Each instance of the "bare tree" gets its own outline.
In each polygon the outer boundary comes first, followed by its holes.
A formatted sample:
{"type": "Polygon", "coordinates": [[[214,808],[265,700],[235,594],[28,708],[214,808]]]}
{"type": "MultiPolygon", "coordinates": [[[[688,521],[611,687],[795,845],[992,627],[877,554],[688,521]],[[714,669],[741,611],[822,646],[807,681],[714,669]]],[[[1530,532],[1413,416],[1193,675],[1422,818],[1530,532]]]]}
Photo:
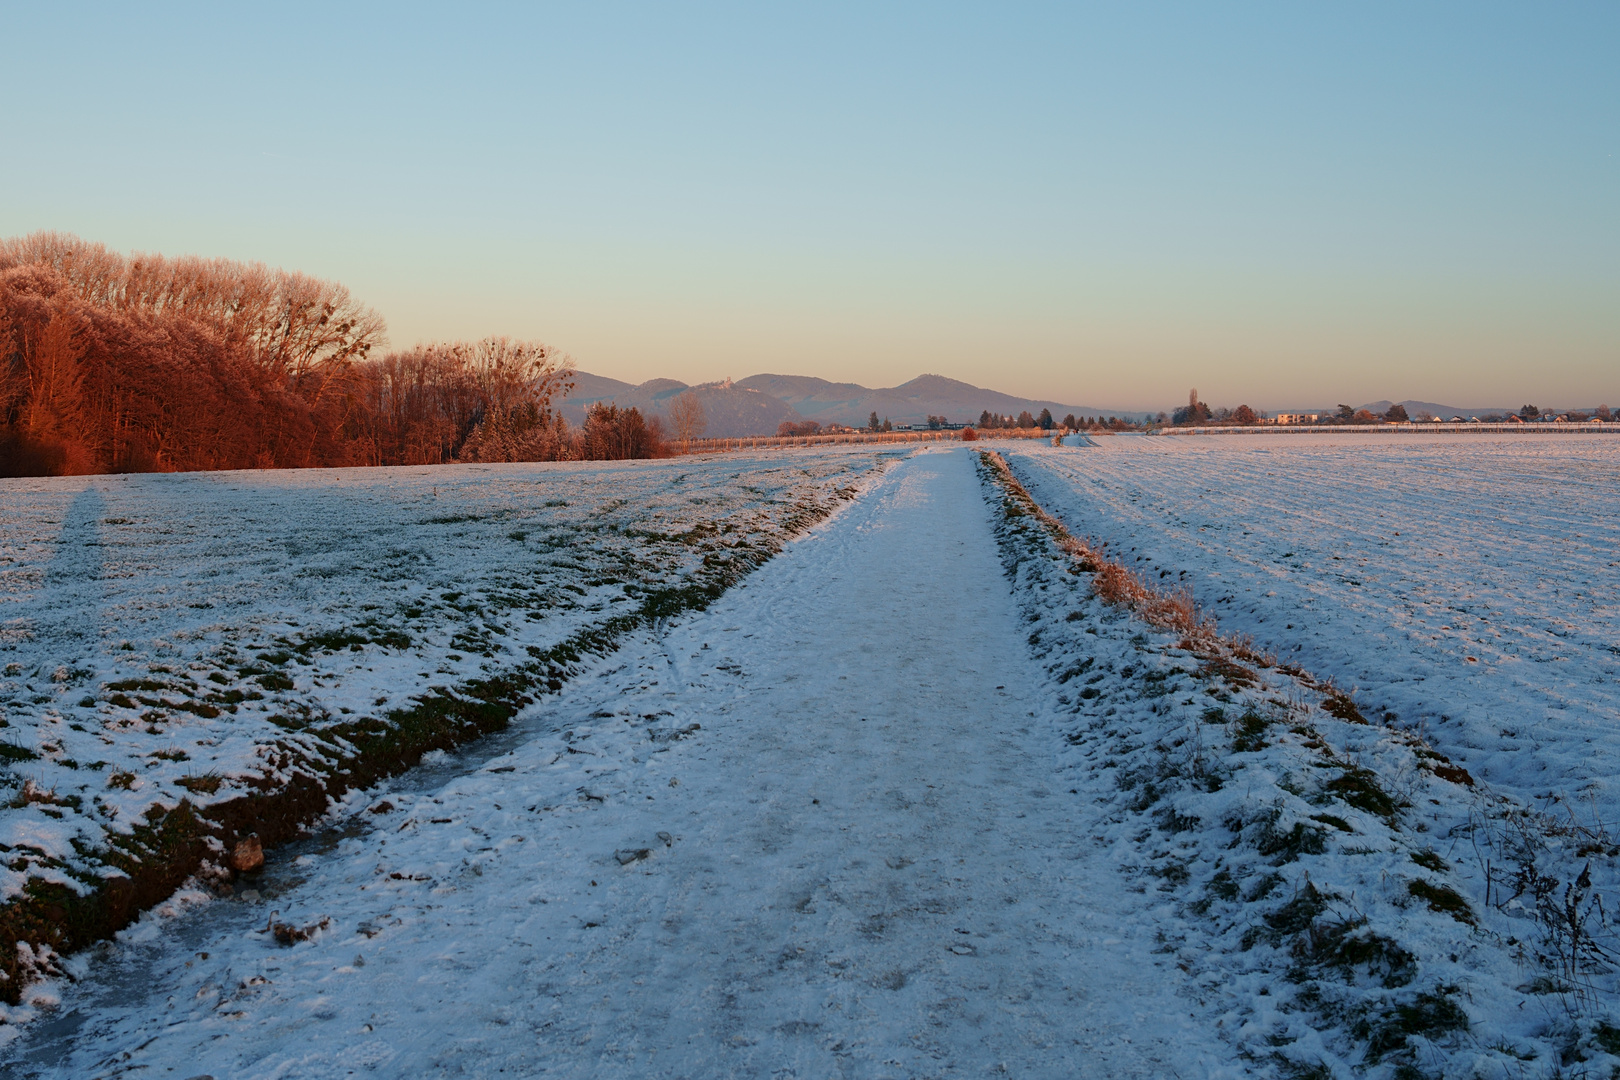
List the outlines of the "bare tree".
{"type": "Polygon", "coordinates": [[[535,460],[559,456],[558,443],[563,427],[550,405],[573,386],[573,361],[557,350],[540,342],[513,341],[504,337],[490,337],[472,345],[451,346],[463,357],[462,364],[477,390],[481,410],[472,439],[478,460],[535,460]]]}
{"type": "Polygon", "coordinates": [[[226,346],[244,345],[255,361],[314,405],[321,402],[353,364],[387,339],[381,315],[352,297],[345,286],[298,273],[230,260],[141,254],[127,257],[65,233],[41,232],[0,242],[0,266],[27,264],[49,266],[64,277],[85,302],[104,309],[155,316],[187,316],[212,323],[224,330],[226,346]]]}
{"type": "MultiPolygon", "coordinates": [[[[551,460],[574,456],[575,440],[553,406],[572,386],[572,361],[549,345],[501,338],[424,345],[378,358],[384,335],[382,319],[338,284],[257,264],[220,259],[120,253],[66,234],[44,232],[0,240],[0,472],[22,476],[75,472],[443,463],[454,460],[551,460]]],[[[656,424],[617,417],[605,453],[656,454],[660,438],[656,424]]]]}
{"type": "Polygon", "coordinates": [[[677,437],[681,441],[683,454],[688,451],[692,440],[701,436],[706,428],[706,417],[700,401],[693,392],[687,391],[674,398],[669,407],[668,412],[671,422],[675,425],[677,437]]]}

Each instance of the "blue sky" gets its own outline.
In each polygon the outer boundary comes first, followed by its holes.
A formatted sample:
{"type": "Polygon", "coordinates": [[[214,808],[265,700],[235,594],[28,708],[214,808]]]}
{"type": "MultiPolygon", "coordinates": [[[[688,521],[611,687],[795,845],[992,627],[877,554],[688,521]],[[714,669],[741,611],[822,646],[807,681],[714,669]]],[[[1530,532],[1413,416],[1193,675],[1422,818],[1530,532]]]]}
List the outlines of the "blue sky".
{"type": "Polygon", "coordinates": [[[386,6],[7,7],[0,15],[7,62],[0,69],[0,236],[53,227],[127,249],[251,258],[338,279],[387,316],[393,343],[500,333],[549,340],[601,375],[695,381],[774,370],[885,386],[928,371],[1029,395],[1113,408],[1169,408],[1194,384],[1211,403],[1273,408],[1412,397],[1465,405],[1620,401],[1620,5],[769,5],[680,7],[664,4],[422,8],[386,6]]]}

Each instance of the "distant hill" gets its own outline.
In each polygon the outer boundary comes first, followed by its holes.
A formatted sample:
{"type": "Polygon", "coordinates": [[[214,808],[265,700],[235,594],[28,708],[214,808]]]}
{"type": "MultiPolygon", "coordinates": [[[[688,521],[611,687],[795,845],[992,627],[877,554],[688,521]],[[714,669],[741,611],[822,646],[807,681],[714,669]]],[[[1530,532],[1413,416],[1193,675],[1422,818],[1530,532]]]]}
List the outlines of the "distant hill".
{"type": "Polygon", "coordinates": [[[674,429],[667,416],[668,404],[683,392],[691,390],[703,406],[706,422],[705,435],[709,437],[737,437],[760,434],[773,434],[784,420],[799,420],[800,416],[791,406],[773,396],[726,382],[699,385],[695,387],[670,379],[655,379],[636,385],[584,372],[576,372],[574,390],[558,406],[559,412],[573,425],[582,425],[588,405],[605,400],[624,408],[636,407],[645,415],[663,417],[667,433],[673,435],[674,429]]]}
{"type": "Polygon", "coordinates": [[[1065,404],[1047,400],[1024,399],[936,375],[923,375],[897,387],[873,389],[850,383],[834,383],[813,377],[761,374],[741,380],[735,385],[758,390],[780,398],[807,419],[857,426],[865,425],[872,411],[896,424],[921,424],[931,415],[942,416],[953,422],[976,422],[983,411],[1014,416],[1025,410],[1037,416],[1044,407],[1060,420],[1066,414],[1140,416],[1081,405],[1065,404]]]}
{"type": "Polygon", "coordinates": [[[783,421],[811,420],[863,427],[873,412],[897,425],[923,424],[931,414],[958,423],[975,423],[983,411],[1014,416],[1026,410],[1036,417],[1044,407],[1059,419],[1070,413],[1083,416],[1114,415],[1135,419],[1144,415],[1016,397],[936,375],[922,375],[898,387],[873,389],[852,383],[835,383],[814,377],[770,374],[692,387],[671,379],[656,379],[637,385],[578,371],[575,388],[558,408],[571,424],[583,424],[586,406],[601,400],[666,417],[669,401],[690,388],[704,406],[707,437],[724,437],[773,434],[783,421]]]}
{"type": "MultiPolygon", "coordinates": [[[[1426,411],[1444,420],[1456,415],[1466,417],[1517,413],[1520,406],[1473,407],[1468,409],[1434,403],[1408,400],[1400,402],[1408,411],[1409,416],[1416,416],[1419,411],[1426,411]]],[[[1577,411],[1591,413],[1597,409],[1597,405],[1576,405],[1541,400],[1533,402],[1544,412],[1566,413],[1577,411]]],[[[1387,411],[1391,403],[1387,400],[1360,406],[1372,412],[1379,413],[1387,411]]]]}
{"type": "MultiPolygon", "coordinates": [[[[1454,414],[1465,417],[1497,413],[1517,412],[1517,407],[1509,408],[1493,407],[1489,408],[1475,407],[1471,409],[1437,403],[1412,400],[1398,402],[1406,409],[1409,416],[1415,417],[1421,412],[1426,412],[1440,418],[1449,420],[1454,414]]],[[[1386,413],[1393,403],[1388,399],[1357,407],[1376,414],[1386,413]]]]}
{"type": "MultiPolygon", "coordinates": [[[[827,422],[849,422],[840,420],[834,421],[823,415],[835,411],[851,412],[872,390],[854,383],[834,383],[816,377],[764,374],[747,377],[734,385],[774,396],[796,410],[801,416],[827,422]]],[[[860,421],[864,425],[868,413],[860,413],[860,421]]]]}

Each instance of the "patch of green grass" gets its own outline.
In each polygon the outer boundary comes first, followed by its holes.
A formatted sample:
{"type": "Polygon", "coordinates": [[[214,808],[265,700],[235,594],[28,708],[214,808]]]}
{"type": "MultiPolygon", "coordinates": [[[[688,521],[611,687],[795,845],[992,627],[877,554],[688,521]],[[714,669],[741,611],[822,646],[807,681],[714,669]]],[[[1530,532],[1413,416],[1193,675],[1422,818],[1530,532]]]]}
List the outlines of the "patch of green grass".
{"type": "Polygon", "coordinates": [[[1430,849],[1426,849],[1420,852],[1413,852],[1410,856],[1411,860],[1424,868],[1437,872],[1445,872],[1450,868],[1439,855],[1430,849]]]}
{"type": "Polygon", "coordinates": [[[39,756],[35,751],[20,745],[8,742],[0,742],[0,762],[11,762],[37,760],[39,756]]]}
{"type": "Polygon", "coordinates": [[[1432,884],[1419,878],[1408,883],[1407,891],[1411,895],[1426,902],[1431,910],[1447,914],[1459,922],[1471,925],[1475,923],[1475,917],[1466,900],[1454,889],[1448,886],[1432,884]]]}
{"type": "Polygon", "coordinates": [[[1313,814],[1311,819],[1328,825],[1346,833],[1353,833],[1355,829],[1344,819],[1332,814],[1313,814]]]}
{"type": "Polygon", "coordinates": [[[1353,1027],[1352,1034],[1367,1041],[1367,1060],[1377,1062],[1395,1051],[1405,1049],[1411,1036],[1416,1035],[1431,1039],[1456,1031],[1466,1031],[1469,1025],[1466,1013],[1450,997],[1451,988],[1437,988],[1435,992],[1418,993],[1411,1001],[1396,1005],[1375,1018],[1365,1018],[1353,1027]]]}
{"type": "Polygon", "coordinates": [[[1289,901],[1264,917],[1265,925],[1278,936],[1289,936],[1304,932],[1326,908],[1326,899],[1314,885],[1307,881],[1304,888],[1298,891],[1289,901]]]}
{"type": "Polygon", "coordinates": [[[1321,829],[1308,826],[1301,822],[1296,822],[1288,831],[1277,830],[1272,824],[1265,825],[1256,837],[1256,848],[1260,854],[1273,858],[1275,864],[1279,865],[1296,860],[1303,854],[1321,854],[1325,849],[1325,835],[1321,829]]]}
{"type": "Polygon", "coordinates": [[[1349,768],[1340,776],[1329,781],[1323,786],[1326,791],[1353,807],[1378,815],[1392,821],[1397,814],[1397,806],[1393,798],[1380,787],[1374,774],[1369,770],[1358,768],[1349,768]]]}
{"type": "Polygon", "coordinates": [[[1265,717],[1251,710],[1245,713],[1237,722],[1237,731],[1233,741],[1234,752],[1257,752],[1268,745],[1263,736],[1271,722],[1265,717]]]}
{"type": "Polygon", "coordinates": [[[1198,914],[1204,914],[1215,901],[1233,902],[1239,897],[1239,886],[1228,869],[1222,868],[1206,883],[1204,897],[1190,906],[1198,914]]]}
{"type": "Polygon", "coordinates": [[[1370,977],[1377,979],[1387,988],[1398,988],[1409,984],[1417,974],[1417,958],[1391,938],[1365,929],[1365,919],[1350,918],[1346,919],[1318,919],[1307,928],[1295,946],[1295,956],[1301,963],[1336,970],[1349,982],[1357,969],[1365,969],[1370,977]]]}
{"type": "Polygon", "coordinates": [[[306,637],[296,647],[298,654],[305,656],[317,651],[331,653],[347,649],[351,651],[363,651],[366,644],[376,644],[397,649],[406,649],[410,643],[409,636],[398,630],[378,629],[373,631],[351,630],[333,630],[306,637]]]}
{"type": "Polygon", "coordinates": [[[1095,658],[1087,657],[1068,666],[1059,674],[1057,680],[1059,684],[1065,684],[1074,678],[1087,672],[1091,669],[1095,662],[1095,658]]]}

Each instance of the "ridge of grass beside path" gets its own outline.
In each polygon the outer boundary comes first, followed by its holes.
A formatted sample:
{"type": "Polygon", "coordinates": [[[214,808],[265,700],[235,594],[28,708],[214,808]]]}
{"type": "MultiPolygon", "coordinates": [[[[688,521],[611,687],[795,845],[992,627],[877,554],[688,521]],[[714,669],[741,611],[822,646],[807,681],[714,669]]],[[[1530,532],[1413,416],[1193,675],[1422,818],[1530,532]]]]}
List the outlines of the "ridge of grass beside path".
{"type": "Polygon", "coordinates": [[[1226,636],[1181,593],[1162,593],[1093,544],[1077,539],[1028,494],[999,454],[979,452],[1007,572],[1029,625],[1028,645],[1047,669],[1054,697],[1067,715],[1063,767],[1081,804],[1101,808],[1092,836],[1148,899],[1162,952],[1197,981],[1197,1008],[1261,1076],[1551,1076],[1620,1074],[1620,1025],[1614,1021],[1613,945],[1602,895],[1615,883],[1613,839],[1533,812],[1481,785],[1414,733],[1364,716],[1351,694],[1226,636]]]}

